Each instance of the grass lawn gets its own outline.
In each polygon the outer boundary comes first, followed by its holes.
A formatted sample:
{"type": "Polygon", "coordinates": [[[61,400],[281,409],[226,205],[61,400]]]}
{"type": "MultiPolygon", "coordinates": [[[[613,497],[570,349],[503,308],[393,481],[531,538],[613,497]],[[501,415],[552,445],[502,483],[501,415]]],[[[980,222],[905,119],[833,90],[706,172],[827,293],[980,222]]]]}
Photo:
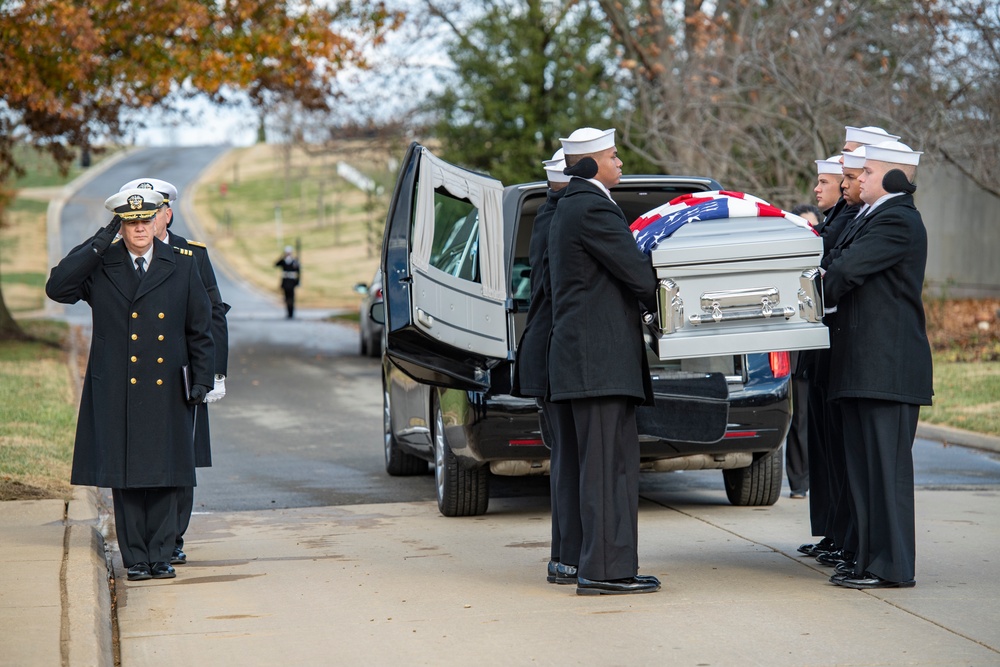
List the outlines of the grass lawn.
{"type": "Polygon", "coordinates": [[[396,175],[393,160],[401,158],[406,148],[381,148],[367,142],[348,141],[321,154],[263,144],[231,151],[206,173],[197,187],[194,204],[198,222],[213,252],[220,252],[243,279],[268,292],[279,295],[280,275],[275,265],[285,245],[301,248],[301,283],[296,293],[298,307],[356,310],[361,297],[352,290],[357,282],[369,283],[378,265],[384,223],[396,175]],[[337,174],[338,163],[344,163],[365,174],[380,188],[374,193],[366,193],[337,174]]]}
{"type": "Polygon", "coordinates": [[[29,342],[5,342],[0,345],[0,500],[46,497],[68,499],[72,493],[69,481],[77,408],[64,345],[69,330],[65,323],[40,320],[25,320],[20,323],[23,329],[37,340],[29,342]]]}
{"type": "Polygon", "coordinates": [[[959,428],[986,434],[1000,436],[1000,362],[963,362],[947,361],[944,354],[935,354],[934,365],[934,383],[935,393],[933,406],[921,408],[920,420],[931,423],[959,428]]]}

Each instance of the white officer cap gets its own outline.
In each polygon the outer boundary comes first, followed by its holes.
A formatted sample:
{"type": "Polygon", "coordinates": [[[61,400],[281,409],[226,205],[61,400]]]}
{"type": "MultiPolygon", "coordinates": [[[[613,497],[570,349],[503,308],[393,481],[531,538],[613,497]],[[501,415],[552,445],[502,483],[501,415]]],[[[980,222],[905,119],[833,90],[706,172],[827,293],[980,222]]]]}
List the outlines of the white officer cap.
{"type": "Polygon", "coordinates": [[[566,155],[586,155],[599,152],[615,146],[615,129],[600,130],[595,128],[586,127],[577,129],[567,138],[559,138],[566,155]]]}
{"type": "Polygon", "coordinates": [[[572,178],[562,172],[566,166],[564,155],[564,149],[560,148],[553,154],[552,159],[543,161],[543,163],[546,174],[547,181],[553,183],[568,183],[572,178]]]}
{"type": "Polygon", "coordinates": [[[176,200],[178,196],[178,190],[174,185],[161,179],[151,178],[142,178],[132,180],[121,187],[120,192],[129,189],[140,189],[153,190],[158,192],[162,195],[164,203],[169,203],[176,200]]]}
{"type": "Polygon", "coordinates": [[[124,220],[147,220],[153,218],[164,203],[163,197],[159,192],[140,188],[132,188],[121,191],[105,200],[105,208],[119,216],[124,220]]]}
{"type": "Polygon", "coordinates": [[[835,155],[823,160],[815,160],[818,174],[828,174],[843,175],[843,166],[840,160],[840,156],[835,155]]]}
{"type": "Polygon", "coordinates": [[[900,136],[890,134],[881,128],[873,126],[868,126],[861,128],[845,126],[846,134],[845,142],[854,142],[866,145],[874,144],[887,141],[900,139],[900,136]]]}
{"type": "Polygon", "coordinates": [[[288,254],[289,254],[293,253],[294,249],[291,245],[286,245],[284,248],[284,252],[288,254]]]}
{"type": "Polygon", "coordinates": [[[862,145],[853,151],[843,153],[843,167],[853,169],[863,169],[866,158],[866,150],[867,146],[862,145]]]}
{"type": "Polygon", "coordinates": [[[877,144],[868,146],[866,150],[866,159],[871,160],[903,165],[911,165],[915,166],[919,164],[920,157],[923,153],[919,151],[914,151],[908,146],[897,141],[887,141],[877,144]]]}

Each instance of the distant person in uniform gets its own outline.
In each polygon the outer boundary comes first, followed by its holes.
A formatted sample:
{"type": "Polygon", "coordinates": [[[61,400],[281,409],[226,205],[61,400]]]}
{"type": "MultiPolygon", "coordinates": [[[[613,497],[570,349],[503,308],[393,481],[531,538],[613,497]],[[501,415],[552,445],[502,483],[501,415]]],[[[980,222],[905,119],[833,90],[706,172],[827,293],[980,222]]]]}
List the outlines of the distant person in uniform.
{"type": "Polygon", "coordinates": [[[300,266],[299,261],[294,255],[294,249],[290,246],[285,246],[283,255],[274,265],[282,270],[281,287],[283,291],[287,310],[287,318],[290,319],[294,317],[295,297],[295,290],[299,284],[300,280],[300,266]]]}
{"type": "MultiPolygon", "coordinates": [[[[190,241],[170,230],[173,219],[172,203],[178,200],[178,191],[174,185],[161,179],[151,178],[140,178],[126,183],[120,190],[135,188],[155,190],[164,197],[163,205],[153,219],[155,237],[166,244],[191,251],[198,265],[199,271],[212,306],[212,334],[215,345],[214,386],[205,399],[206,404],[215,402],[225,397],[228,354],[228,331],[227,314],[230,308],[222,299],[214,270],[205,244],[197,241],[190,241]]],[[[194,487],[179,487],[178,498],[178,529],[176,541],[170,564],[175,565],[187,563],[187,556],[184,550],[184,535],[189,526],[193,508],[194,487]]],[[[197,425],[195,431],[195,457],[196,467],[212,467],[208,406],[203,404],[197,412],[197,425]]]]}
{"type": "Polygon", "coordinates": [[[150,189],[127,189],[109,198],[104,205],[115,215],[110,224],[75,248],[52,269],[45,292],[54,301],[70,304],[83,300],[91,305],[93,317],[92,341],[78,419],[71,477],[72,484],[111,488],[117,537],[128,580],[171,578],[176,574],[170,563],[177,535],[177,488],[195,485],[195,408],[212,389],[215,352],[211,332],[211,305],[192,252],[164,244],[153,236],[153,219],[163,203],[162,195],[150,189]],[[115,239],[120,228],[121,242],[115,239]]]}
{"type": "Polygon", "coordinates": [[[545,202],[537,209],[529,245],[529,258],[531,269],[531,298],[523,334],[517,346],[512,395],[537,398],[540,409],[540,421],[546,443],[550,448],[551,546],[547,577],[548,583],[575,584],[582,536],[579,505],[579,463],[572,411],[568,403],[555,403],[547,400],[549,383],[548,378],[547,353],[552,325],[552,307],[548,248],[550,224],[570,179],[564,172],[565,166],[564,152],[561,147],[551,159],[543,162],[548,188],[545,202]]]}
{"type": "Polygon", "coordinates": [[[641,321],[642,304],[649,311],[657,310],[655,274],[649,257],[638,248],[622,211],[613,200],[609,189],[620,182],[622,164],[617,153],[613,129],[580,128],[561,141],[571,179],[552,219],[549,236],[549,251],[552,309],[552,327],[547,358],[550,401],[570,404],[579,456],[579,490],[582,539],[577,570],[577,594],[584,595],[649,593],[660,589],[657,577],[638,574],[638,486],[640,458],[635,406],[652,403],[653,396],[641,321]]]}

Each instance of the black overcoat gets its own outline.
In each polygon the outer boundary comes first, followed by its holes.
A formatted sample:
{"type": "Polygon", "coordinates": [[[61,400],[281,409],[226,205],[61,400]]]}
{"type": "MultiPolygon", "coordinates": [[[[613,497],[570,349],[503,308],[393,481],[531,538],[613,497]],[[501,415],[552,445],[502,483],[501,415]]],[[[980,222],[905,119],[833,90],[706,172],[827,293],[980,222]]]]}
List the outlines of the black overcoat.
{"type": "Polygon", "coordinates": [[[656,307],[656,279],[650,258],[638,248],[620,209],[598,186],[575,176],[566,189],[551,223],[549,237],[549,258],[553,321],[548,350],[549,399],[555,401],[604,396],[624,396],[644,404],[652,404],[653,397],[641,322],[640,301],[652,312],[656,307]]]}
{"type": "Polygon", "coordinates": [[[883,202],[838,243],[841,252],[825,261],[824,289],[826,306],[837,305],[837,312],[831,332],[829,398],[869,398],[929,406],[932,396],[932,364],[921,297],[927,253],[927,233],[910,194],[902,194],[883,202]]]}
{"type": "Polygon", "coordinates": [[[549,190],[545,201],[537,210],[529,246],[529,261],[531,269],[531,298],[524,330],[516,351],[512,395],[522,396],[543,398],[547,396],[548,379],[547,352],[552,320],[549,274],[548,240],[550,225],[558,203],[566,189],[557,191],[549,190]]]}
{"type": "Polygon", "coordinates": [[[156,240],[148,270],[140,282],[123,242],[115,242],[102,257],[93,253],[90,238],[53,268],[46,286],[47,296],[60,303],[88,302],[92,308],[93,324],[90,354],[82,392],[71,478],[72,484],[119,488],[194,486],[196,481],[193,440],[193,408],[186,403],[181,368],[188,364],[193,383],[213,387],[214,344],[211,335],[211,306],[193,255],[156,240]]]}
{"type": "MultiPolygon", "coordinates": [[[[169,244],[175,247],[190,250],[197,263],[200,275],[209,297],[212,310],[212,323],[211,328],[215,349],[214,373],[227,376],[228,354],[228,325],[226,316],[230,308],[222,299],[213,267],[206,247],[198,242],[192,242],[170,231],[168,238],[169,244]]],[[[197,467],[210,467],[212,463],[211,457],[210,430],[208,404],[204,402],[197,411],[197,425],[195,431],[195,454],[197,467]]]]}

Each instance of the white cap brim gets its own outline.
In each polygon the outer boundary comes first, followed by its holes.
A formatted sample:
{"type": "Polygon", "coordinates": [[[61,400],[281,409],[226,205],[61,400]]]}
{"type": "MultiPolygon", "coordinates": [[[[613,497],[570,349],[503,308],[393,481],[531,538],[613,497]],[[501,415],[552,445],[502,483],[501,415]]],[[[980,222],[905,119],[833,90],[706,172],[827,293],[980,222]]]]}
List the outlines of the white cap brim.
{"type": "Polygon", "coordinates": [[[824,174],[843,175],[843,166],[838,156],[830,156],[832,157],[822,160],[815,160],[818,175],[824,174]]]}
{"type": "Polygon", "coordinates": [[[915,166],[919,164],[920,157],[923,153],[919,151],[913,151],[910,147],[897,141],[888,141],[883,143],[867,146],[865,155],[867,160],[884,162],[888,163],[915,166]]]}
{"type": "Polygon", "coordinates": [[[595,128],[581,128],[576,130],[567,138],[559,138],[566,155],[587,155],[606,150],[615,146],[615,129],[599,130],[595,128]]]}
{"type": "Polygon", "coordinates": [[[900,136],[890,134],[881,128],[873,126],[868,126],[861,128],[846,126],[846,142],[852,142],[867,145],[896,140],[900,139],[900,136]]]}

